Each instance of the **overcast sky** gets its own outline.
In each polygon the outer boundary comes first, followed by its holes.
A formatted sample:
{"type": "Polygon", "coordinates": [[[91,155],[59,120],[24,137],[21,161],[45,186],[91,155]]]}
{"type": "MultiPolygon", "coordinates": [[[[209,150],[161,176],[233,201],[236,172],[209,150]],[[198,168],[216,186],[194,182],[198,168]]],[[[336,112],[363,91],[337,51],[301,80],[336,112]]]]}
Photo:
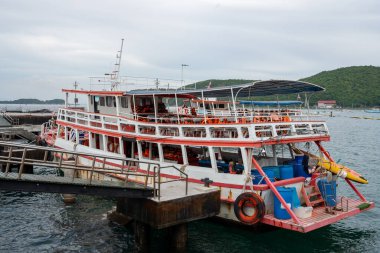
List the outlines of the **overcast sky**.
{"type": "Polygon", "coordinates": [[[74,81],[78,81],[82,89],[88,89],[89,76],[100,76],[114,68],[116,51],[120,48],[121,38],[126,38],[121,68],[121,75],[181,79],[181,64],[191,65],[183,70],[186,82],[209,79],[227,79],[234,78],[262,80],[269,79],[298,79],[344,66],[371,65],[380,66],[380,0],[313,0],[309,1],[293,0],[284,1],[276,0],[172,0],[161,1],[157,0],[107,0],[70,1],[34,0],[0,0],[0,7],[0,100],[23,98],[36,98],[43,99],[62,98],[61,88],[71,88],[74,81]]]}

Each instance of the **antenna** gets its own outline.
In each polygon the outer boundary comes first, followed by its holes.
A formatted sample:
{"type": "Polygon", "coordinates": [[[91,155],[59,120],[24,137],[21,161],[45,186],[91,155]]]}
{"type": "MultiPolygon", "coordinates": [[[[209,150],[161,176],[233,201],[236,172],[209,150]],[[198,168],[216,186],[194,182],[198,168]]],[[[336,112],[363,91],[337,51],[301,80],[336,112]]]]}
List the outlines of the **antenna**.
{"type": "Polygon", "coordinates": [[[120,51],[117,52],[116,59],[115,67],[111,74],[110,73],[111,81],[111,90],[117,90],[119,87],[120,82],[119,77],[120,69],[122,54],[124,39],[123,37],[121,40],[121,46],[120,51]]]}
{"type": "MultiPolygon", "coordinates": [[[[74,101],[75,109],[77,106],[78,101],[77,94],[78,93],[75,93],[74,96],[74,101]]],[[[75,80],[74,86],[73,84],[75,90],[77,90],[78,84],[75,80]]]]}

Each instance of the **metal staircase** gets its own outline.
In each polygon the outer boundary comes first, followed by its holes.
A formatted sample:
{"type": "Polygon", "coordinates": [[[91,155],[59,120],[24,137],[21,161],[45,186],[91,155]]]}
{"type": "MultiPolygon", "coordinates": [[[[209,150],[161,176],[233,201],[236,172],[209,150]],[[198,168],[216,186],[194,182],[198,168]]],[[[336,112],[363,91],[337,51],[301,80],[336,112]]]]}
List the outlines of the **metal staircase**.
{"type": "Polygon", "coordinates": [[[308,185],[302,187],[302,194],[307,206],[310,207],[312,207],[320,205],[325,202],[323,198],[321,193],[316,185],[308,185]]]}

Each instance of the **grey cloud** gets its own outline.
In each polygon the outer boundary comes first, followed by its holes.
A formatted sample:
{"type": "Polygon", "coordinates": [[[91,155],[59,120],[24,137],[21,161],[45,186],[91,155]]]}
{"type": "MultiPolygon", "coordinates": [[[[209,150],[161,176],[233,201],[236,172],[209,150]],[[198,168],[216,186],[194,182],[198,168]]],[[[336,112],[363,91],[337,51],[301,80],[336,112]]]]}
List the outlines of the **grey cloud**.
{"type": "Polygon", "coordinates": [[[299,0],[287,1],[272,0],[264,1],[233,0],[211,1],[155,1],[151,0],[133,1],[44,1],[40,0],[32,1],[0,1],[0,73],[2,77],[0,84],[2,91],[0,99],[31,97],[46,99],[61,97],[60,88],[71,86],[74,81],[80,81],[82,88],[87,88],[88,76],[100,76],[112,69],[121,38],[126,37],[121,74],[125,75],[180,79],[181,63],[190,64],[184,74],[186,81],[216,78],[272,79],[277,78],[299,79],[322,71],[350,65],[379,65],[380,2],[373,0],[353,1],[324,0],[318,1],[303,1],[299,0]]]}

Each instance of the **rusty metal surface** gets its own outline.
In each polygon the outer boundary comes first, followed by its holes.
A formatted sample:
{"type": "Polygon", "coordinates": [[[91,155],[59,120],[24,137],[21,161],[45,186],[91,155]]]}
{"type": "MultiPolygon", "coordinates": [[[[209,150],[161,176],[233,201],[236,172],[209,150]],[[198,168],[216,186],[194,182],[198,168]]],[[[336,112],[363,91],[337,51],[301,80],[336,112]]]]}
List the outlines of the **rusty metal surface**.
{"type": "Polygon", "coordinates": [[[220,209],[220,190],[209,192],[195,195],[187,196],[160,202],[149,199],[120,199],[118,203],[118,211],[123,213],[141,222],[148,224],[154,228],[160,229],[183,223],[214,216],[218,214],[220,209]]]}

